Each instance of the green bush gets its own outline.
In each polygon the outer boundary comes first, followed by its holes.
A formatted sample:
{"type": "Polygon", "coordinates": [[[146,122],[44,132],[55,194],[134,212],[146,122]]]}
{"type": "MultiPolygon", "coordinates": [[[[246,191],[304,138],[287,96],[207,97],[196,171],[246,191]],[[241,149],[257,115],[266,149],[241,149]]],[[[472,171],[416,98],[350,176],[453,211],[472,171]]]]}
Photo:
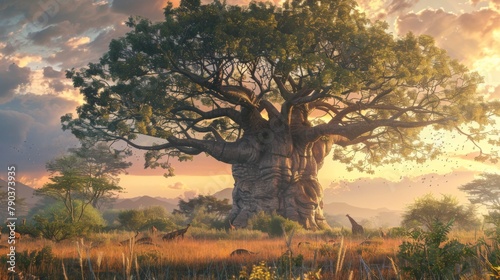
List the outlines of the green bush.
{"type": "Polygon", "coordinates": [[[456,240],[448,241],[448,235],[453,224],[453,220],[444,225],[441,221],[436,220],[431,225],[429,231],[424,231],[418,228],[408,233],[409,241],[404,241],[399,247],[399,251],[397,255],[402,271],[406,273],[415,279],[458,279],[458,276],[466,270],[475,252],[475,246],[463,244],[456,240]]]}
{"type": "Polygon", "coordinates": [[[295,230],[296,233],[304,229],[303,228],[303,227],[297,222],[289,220],[281,216],[277,215],[273,215],[271,218],[269,229],[268,233],[270,237],[279,237],[284,236],[284,234],[293,231],[291,230],[295,230]],[[285,232],[282,232],[284,228],[285,232]]]}
{"type": "Polygon", "coordinates": [[[271,220],[271,215],[264,213],[266,212],[260,211],[255,215],[248,220],[248,228],[255,230],[258,230],[267,233],[269,229],[271,220]]]}
{"type": "MultiPolygon", "coordinates": [[[[32,231],[48,239],[58,242],[68,238],[87,236],[101,229],[105,226],[105,222],[99,211],[88,204],[80,218],[73,222],[68,215],[66,207],[62,202],[57,202],[42,209],[38,214],[33,216],[34,228],[32,231]]],[[[74,206],[76,208],[82,207],[81,202],[77,201],[74,206]]]]}
{"type": "Polygon", "coordinates": [[[294,229],[296,233],[303,230],[303,227],[298,223],[294,221],[289,220],[281,216],[274,213],[270,215],[263,212],[259,212],[249,220],[249,228],[255,230],[259,230],[266,233],[271,237],[280,237],[284,235],[283,228],[286,232],[290,232],[294,229]]]}
{"type": "Polygon", "coordinates": [[[407,235],[407,231],[405,228],[401,227],[391,227],[387,232],[387,237],[394,238],[398,238],[403,237],[407,235]]]}

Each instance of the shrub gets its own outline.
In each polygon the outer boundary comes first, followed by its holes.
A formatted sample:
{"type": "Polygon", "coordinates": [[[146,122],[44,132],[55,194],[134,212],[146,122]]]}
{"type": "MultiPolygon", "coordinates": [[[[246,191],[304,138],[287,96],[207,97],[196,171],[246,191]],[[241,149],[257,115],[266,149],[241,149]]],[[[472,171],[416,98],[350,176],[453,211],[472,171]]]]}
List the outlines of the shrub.
{"type": "Polygon", "coordinates": [[[284,236],[285,232],[292,232],[290,231],[295,230],[295,232],[300,232],[303,228],[298,222],[292,221],[278,215],[272,215],[269,227],[268,233],[270,237],[279,237],[284,236]],[[283,231],[284,229],[285,231],[284,233],[283,231]]]}
{"type": "Polygon", "coordinates": [[[271,215],[269,215],[262,211],[258,212],[258,213],[248,220],[248,228],[255,230],[258,230],[267,233],[269,228],[271,219],[271,215]]]}
{"type": "Polygon", "coordinates": [[[249,228],[255,230],[259,230],[266,233],[271,237],[280,237],[284,235],[283,228],[284,228],[286,232],[290,232],[293,228],[297,232],[303,230],[303,227],[298,223],[294,221],[289,220],[281,216],[274,213],[270,215],[263,212],[259,212],[249,220],[249,228]]]}
{"type": "Polygon", "coordinates": [[[467,267],[469,259],[474,256],[475,247],[463,244],[456,240],[448,241],[448,235],[453,224],[453,220],[444,225],[441,221],[436,220],[430,226],[429,232],[421,229],[415,229],[407,234],[411,241],[404,241],[399,247],[399,251],[397,255],[401,265],[401,269],[416,279],[456,279],[467,267]]]}
{"type": "MultiPolygon", "coordinates": [[[[89,205],[85,209],[81,217],[76,221],[72,221],[68,216],[66,208],[62,202],[57,202],[42,209],[38,214],[33,217],[34,225],[33,231],[40,234],[46,238],[55,241],[59,241],[70,238],[77,237],[87,236],[91,233],[96,231],[104,227],[105,222],[98,210],[89,205]]],[[[81,202],[77,201],[74,206],[76,208],[81,207],[81,202]]]]}

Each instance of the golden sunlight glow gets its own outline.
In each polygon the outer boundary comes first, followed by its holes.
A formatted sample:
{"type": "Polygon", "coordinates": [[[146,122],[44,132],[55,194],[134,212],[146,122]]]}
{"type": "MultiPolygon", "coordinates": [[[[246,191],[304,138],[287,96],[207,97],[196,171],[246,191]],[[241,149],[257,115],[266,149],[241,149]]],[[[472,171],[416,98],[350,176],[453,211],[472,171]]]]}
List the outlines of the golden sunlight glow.
{"type": "MultiPolygon", "coordinates": [[[[498,77],[500,77],[500,53],[491,53],[490,55],[479,58],[473,63],[473,70],[478,72],[485,79],[485,83],[489,85],[499,85],[500,83],[498,77]]],[[[489,52],[489,50],[486,51],[489,52]]]]}
{"type": "Polygon", "coordinates": [[[204,176],[187,176],[183,175],[167,178],[159,176],[120,175],[120,186],[126,189],[126,193],[120,194],[120,197],[126,198],[147,195],[154,193],[161,197],[167,197],[171,198],[176,197],[180,197],[184,198],[189,196],[193,197],[200,194],[205,195],[212,194],[226,188],[232,188],[234,184],[234,180],[231,174],[226,175],[204,176]]]}
{"type": "Polygon", "coordinates": [[[24,67],[31,63],[37,62],[41,62],[42,61],[42,57],[38,55],[29,55],[17,54],[11,58],[19,67],[24,67]]]}
{"type": "Polygon", "coordinates": [[[85,36],[83,37],[74,37],[69,40],[68,39],[67,45],[73,48],[74,49],[79,47],[82,45],[88,44],[90,42],[90,38],[85,36]]]}

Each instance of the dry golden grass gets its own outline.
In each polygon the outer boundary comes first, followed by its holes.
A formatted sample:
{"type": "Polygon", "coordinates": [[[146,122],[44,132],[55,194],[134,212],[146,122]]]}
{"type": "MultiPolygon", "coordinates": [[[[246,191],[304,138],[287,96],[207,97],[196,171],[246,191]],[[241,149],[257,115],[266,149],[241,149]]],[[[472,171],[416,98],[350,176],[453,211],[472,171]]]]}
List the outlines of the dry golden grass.
{"type": "MultiPolygon", "coordinates": [[[[85,279],[91,279],[92,273],[99,279],[130,279],[131,275],[135,279],[230,279],[238,274],[245,266],[248,272],[251,267],[265,261],[267,265],[279,269],[282,265],[288,249],[284,238],[273,238],[262,237],[255,239],[221,240],[194,238],[188,235],[185,239],[179,239],[167,242],[161,240],[161,236],[153,237],[153,245],[132,245],[121,246],[119,242],[130,238],[135,234],[127,233],[102,233],[89,240],[78,240],[55,243],[46,240],[24,239],[15,245],[17,253],[38,251],[48,246],[52,249],[53,261],[44,265],[53,267],[43,267],[32,265],[27,272],[40,275],[54,273],[48,279],[65,279],[64,272],[68,279],[81,279],[83,274],[85,279]],[[237,249],[244,249],[257,253],[231,257],[230,253],[237,249]]],[[[349,237],[332,239],[327,237],[304,235],[298,235],[293,238],[290,247],[293,258],[303,255],[302,267],[293,267],[293,274],[297,277],[310,271],[314,272],[321,269],[322,279],[368,279],[368,275],[373,279],[396,279],[396,273],[390,259],[396,260],[396,254],[403,239],[393,239],[371,238],[368,243],[363,239],[349,237]]],[[[473,234],[460,233],[457,235],[466,240],[475,238],[473,234]]],[[[6,270],[0,272],[0,280],[5,278],[6,270]]],[[[0,253],[4,257],[8,249],[1,248],[0,253]]],[[[139,238],[147,235],[141,234],[139,238]]]]}
{"type": "MultiPolygon", "coordinates": [[[[16,247],[16,252],[33,252],[49,245],[56,260],[55,264],[63,265],[69,279],[80,279],[82,271],[88,278],[92,272],[102,279],[126,279],[128,274],[136,275],[138,269],[141,275],[149,274],[161,279],[228,279],[234,276],[238,276],[239,271],[244,267],[250,268],[264,260],[269,266],[278,266],[280,258],[288,251],[284,238],[265,238],[242,240],[207,240],[188,237],[167,242],[161,240],[160,236],[153,238],[154,245],[130,245],[122,246],[118,242],[131,238],[134,234],[126,233],[108,233],[99,235],[92,240],[64,241],[59,243],[55,243],[45,240],[24,239],[19,242],[16,247]],[[245,249],[256,254],[234,256],[229,254],[237,249],[245,249]]],[[[339,252],[345,255],[342,263],[341,272],[337,272],[337,280],[345,276],[344,270],[348,272],[358,270],[360,257],[367,263],[378,265],[382,268],[388,264],[387,256],[393,257],[399,244],[398,240],[376,240],[372,244],[358,245],[363,241],[358,239],[345,239],[341,248],[339,239],[335,243],[301,236],[296,236],[291,243],[292,257],[303,255],[302,272],[321,268],[324,275],[334,275],[337,269],[339,252]]],[[[59,269],[60,274],[50,279],[64,279],[62,269],[59,269]]],[[[36,274],[37,270],[34,266],[30,273],[36,274]]],[[[6,249],[0,249],[1,254],[6,253],[6,249]]],[[[141,234],[139,238],[145,235],[141,234]]]]}

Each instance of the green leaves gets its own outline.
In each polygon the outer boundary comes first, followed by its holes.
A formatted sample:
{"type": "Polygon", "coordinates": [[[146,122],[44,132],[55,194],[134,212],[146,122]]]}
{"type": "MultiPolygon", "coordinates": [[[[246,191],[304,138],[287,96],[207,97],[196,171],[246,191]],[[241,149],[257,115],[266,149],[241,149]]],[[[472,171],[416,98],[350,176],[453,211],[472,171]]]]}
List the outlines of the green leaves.
{"type": "Polygon", "coordinates": [[[470,262],[475,255],[475,246],[463,244],[456,240],[448,241],[448,234],[450,233],[453,223],[453,219],[446,223],[435,220],[427,231],[420,229],[414,229],[408,233],[409,240],[402,243],[399,248],[398,258],[401,263],[401,269],[415,279],[442,279],[453,278],[461,274],[467,267],[467,263],[470,262]]]}
{"type": "MultiPolygon", "coordinates": [[[[481,142],[500,145],[494,117],[500,114],[500,102],[478,101],[476,90],[482,78],[448,56],[445,51],[437,47],[432,37],[410,34],[397,39],[387,32],[388,24],[384,22],[372,22],[365,17],[351,0],[287,1],[281,7],[262,2],[252,2],[246,7],[229,5],[219,1],[202,5],[199,0],[184,0],[175,9],[171,3],[165,9],[165,21],[155,23],[143,18],[129,18],[127,24],[132,30],[123,37],[112,40],[108,51],[99,61],[79,70],[68,71],[67,76],[85,97],[85,104],[79,107],[77,119],[66,115],[62,126],[81,138],[94,138],[99,141],[124,141],[131,146],[142,149],[162,149],[160,154],[171,157],[209,153],[229,143],[240,141],[255,142],[254,149],[261,149],[252,135],[259,135],[259,128],[271,126],[272,118],[283,118],[286,130],[294,126],[296,142],[312,142],[323,136],[334,136],[344,140],[334,142],[350,148],[336,151],[335,157],[348,165],[349,169],[367,170],[371,165],[394,163],[403,160],[423,161],[438,155],[441,151],[420,138],[423,127],[431,126],[463,134],[478,147],[481,142]],[[293,109],[304,110],[305,122],[294,119],[293,109]],[[143,136],[155,137],[164,144],[157,146],[143,136]],[[297,139],[309,134],[312,139],[297,139]],[[312,121],[321,115],[322,121],[312,121]]],[[[485,153],[481,150],[480,158],[495,161],[496,152],[485,153]]]]}

